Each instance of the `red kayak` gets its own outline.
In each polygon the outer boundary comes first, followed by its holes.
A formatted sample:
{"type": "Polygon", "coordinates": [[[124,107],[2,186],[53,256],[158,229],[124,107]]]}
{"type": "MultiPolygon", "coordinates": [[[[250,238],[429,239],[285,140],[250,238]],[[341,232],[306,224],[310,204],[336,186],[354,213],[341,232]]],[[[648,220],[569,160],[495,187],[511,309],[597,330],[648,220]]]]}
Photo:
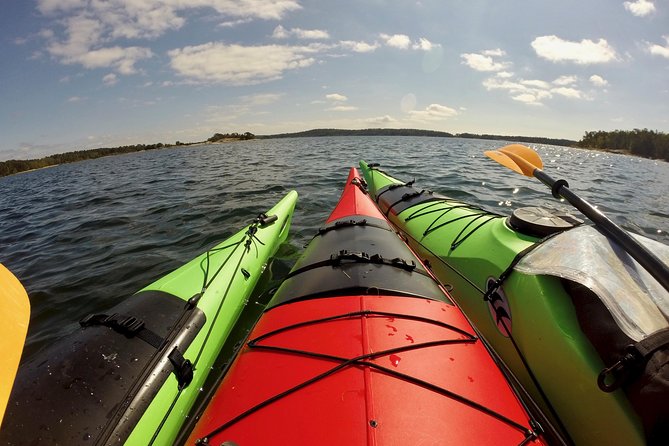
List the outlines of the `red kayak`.
{"type": "Polygon", "coordinates": [[[238,445],[298,444],[313,445],[377,445],[492,444],[496,445],[545,444],[537,424],[533,421],[465,317],[420,261],[391,228],[366,193],[356,170],[352,168],[337,206],[283,282],[202,415],[187,444],[238,445]]]}

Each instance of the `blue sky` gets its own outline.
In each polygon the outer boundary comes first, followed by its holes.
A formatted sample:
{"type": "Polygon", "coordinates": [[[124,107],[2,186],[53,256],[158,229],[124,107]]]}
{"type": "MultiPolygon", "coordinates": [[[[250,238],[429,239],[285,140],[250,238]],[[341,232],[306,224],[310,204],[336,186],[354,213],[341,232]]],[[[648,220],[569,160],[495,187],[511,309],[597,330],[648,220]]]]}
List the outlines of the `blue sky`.
{"type": "Polygon", "coordinates": [[[548,2],[533,0],[367,0],[5,0],[0,20],[0,159],[39,157],[49,153],[123,144],[204,140],[216,132],[249,131],[260,135],[316,128],[424,128],[444,131],[539,136],[579,139],[585,131],[644,128],[669,132],[669,1],[565,0],[548,2]]]}

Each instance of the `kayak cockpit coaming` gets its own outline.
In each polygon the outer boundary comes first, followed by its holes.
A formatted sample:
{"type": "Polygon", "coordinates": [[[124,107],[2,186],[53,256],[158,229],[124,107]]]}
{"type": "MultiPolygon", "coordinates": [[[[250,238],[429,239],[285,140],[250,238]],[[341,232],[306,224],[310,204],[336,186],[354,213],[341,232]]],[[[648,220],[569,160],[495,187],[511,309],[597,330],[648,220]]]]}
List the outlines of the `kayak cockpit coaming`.
{"type": "Polygon", "coordinates": [[[356,215],[338,219],[320,229],[292,270],[283,280],[268,308],[295,301],[329,296],[356,295],[393,295],[431,299],[451,304],[435,280],[422,264],[395,233],[386,221],[374,217],[356,215]]]}

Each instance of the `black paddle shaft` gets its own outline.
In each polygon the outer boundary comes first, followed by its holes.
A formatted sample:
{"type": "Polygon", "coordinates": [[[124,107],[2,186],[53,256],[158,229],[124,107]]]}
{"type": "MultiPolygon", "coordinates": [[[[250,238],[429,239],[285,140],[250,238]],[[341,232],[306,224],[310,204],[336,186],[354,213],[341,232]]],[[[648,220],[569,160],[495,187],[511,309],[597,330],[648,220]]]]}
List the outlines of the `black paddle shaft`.
{"type": "Polygon", "coordinates": [[[665,264],[655,255],[612,221],[601,212],[571,191],[563,180],[555,180],[540,169],[535,169],[533,175],[550,188],[555,196],[561,196],[592,221],[599,229],[616,242],[659,282],[669,292],[669,267],[665,264]]]}

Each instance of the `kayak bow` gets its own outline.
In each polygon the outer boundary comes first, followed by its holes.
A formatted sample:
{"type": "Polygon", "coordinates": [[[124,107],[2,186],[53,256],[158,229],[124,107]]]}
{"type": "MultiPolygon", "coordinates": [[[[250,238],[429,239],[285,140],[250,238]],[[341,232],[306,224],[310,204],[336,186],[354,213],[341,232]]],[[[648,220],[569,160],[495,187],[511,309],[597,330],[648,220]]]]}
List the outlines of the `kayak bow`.
{"type": "Polygon", "coordinates": [[[231,444],[250,445],[283,444],[355,445],[430,444],[543,444],[539,431],[470,324],[429,272],[393,230],[368,197],[356,169],[352,169],[338,204],[283,282],[226,375],[190,437],[188,444],[231,444]]]}

